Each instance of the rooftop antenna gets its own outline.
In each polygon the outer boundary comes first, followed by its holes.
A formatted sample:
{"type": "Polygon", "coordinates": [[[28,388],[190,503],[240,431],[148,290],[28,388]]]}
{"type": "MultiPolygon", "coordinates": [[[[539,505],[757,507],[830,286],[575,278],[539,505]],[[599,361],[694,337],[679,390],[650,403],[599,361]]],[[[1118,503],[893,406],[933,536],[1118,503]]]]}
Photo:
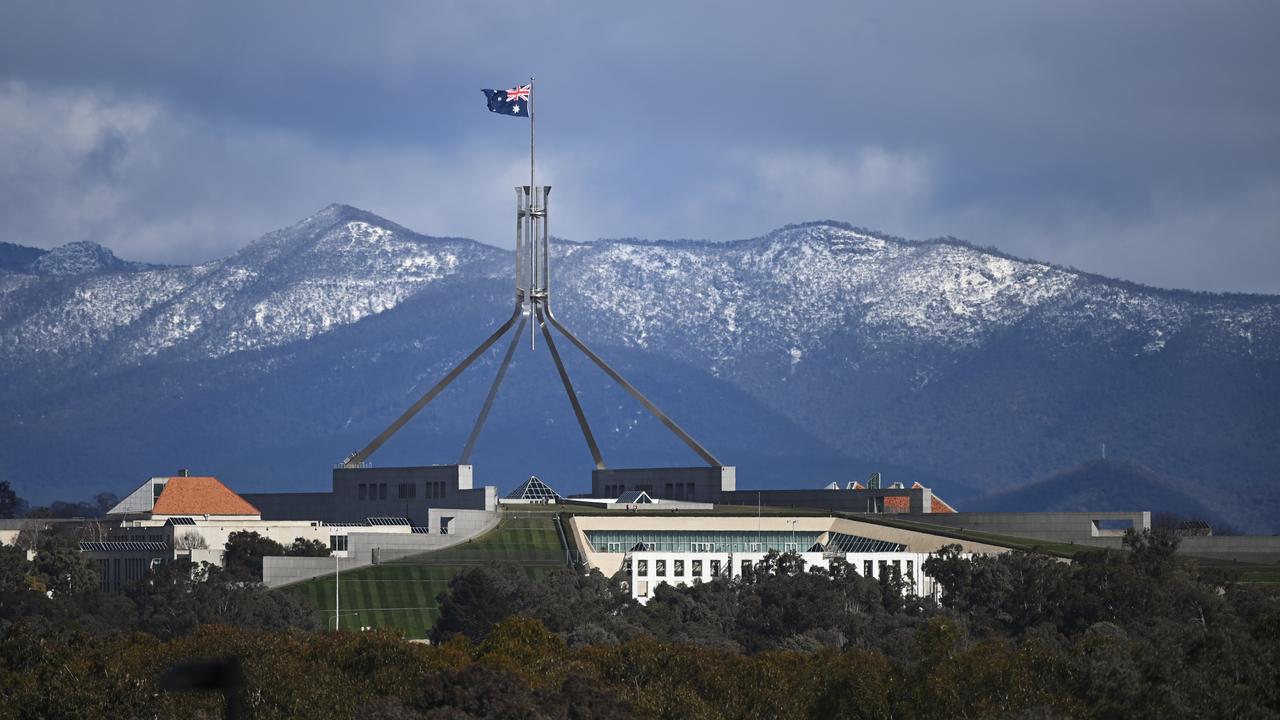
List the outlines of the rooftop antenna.
{"type": "Polygon", "coordinates": [[[519,325],[507,350],[461,454],[459,465],[468,463],[515,351],[518,339],[526,322],[530,324],[530,348],[536,350],[536,337],[540,329],[597,470],[606,469],[605,461],[593,435],[550,330],[555,329],[629,394],[711,467],[722,465],[715,457],[563,325],[554,315],[549,300],[549,258],[548,199],[551,186],[536,186],[536,140],[533,103],[534,78],[530,76],[529,85],[503,91],[485,90],[491,111],[530,119],[530,184],[516,187],[515,307],[510,317],[477,347],[364,448],[348,456],[341,464],[343,468],[360,468],[367,459],[520,321],[519,325]]]}

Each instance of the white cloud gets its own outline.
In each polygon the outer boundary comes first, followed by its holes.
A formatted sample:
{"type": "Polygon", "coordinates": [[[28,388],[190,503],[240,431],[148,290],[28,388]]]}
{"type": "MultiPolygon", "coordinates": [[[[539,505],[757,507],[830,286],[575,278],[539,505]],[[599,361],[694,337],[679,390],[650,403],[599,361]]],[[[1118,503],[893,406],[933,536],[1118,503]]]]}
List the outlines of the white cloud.
{"type": "MultiPolygon", "coordinates": [[[[483,116],[469,139],[424,139],[423,144],[330,143],[300,131],[210,119],[157,100],[96,90],[48,89],[7,81],[0,88],[0,240],[44,247],[85,239],[101,242],[125,258],[163,262],[193,262],[228,255],[267,231],[291,224],[332,201],[357,205],[426,234],[467,236],[501,246],[511,246],[512,185],[528,182],[521,123],[483,116]]],[[[1146,206],[1109,213],[1077,197],[1025,205],[987,191],[956,207],[944,201],[964,182],[964,168],[941,171],[943,161],[920,149],[893,149],[877,144],[851,145],[833,151],[801,146],[712,147],[682,156],[680,147],[658,147],[648,154],[613,147],[606,138],[557,139],[540,153],[540,180],[557,186],[552,196],[552,233],[577,240],[625,236],[731,239],[756,236],[787,223],[830,218],[916,239],[951,234],[1017,254],[1156,285],[1280,293],[1280,180],[1271,175],[1238,180],[1243,189],[1179,187],[1169,182],[1152,191],[1146,206]]]]}
{"type": "Polygon", "coordinates": [[[1169,184],[1152,191],[1144,209],[1123,215],[1104,212],[1077,204],[1051,211],[1014,208],[1001,214],[988,208],[973,208],[947,217],[955,234],[982,245],[994,245],[1008,252],[1156,286],[1218,291],[1280,293],[1280,179],[1263,177],[1247,182],[1241,190],[1208,196],[1203,191],[1169,184]]]}
{"type": "Polygon", "coordinates": [[[97,91],[42,90],[11,81],[0,86],[0,172],[0,239],[46,248],[77,240],[96,240],[129,259],[188,262],[226,255],[267,231],[292,223],[332,201],[358,205],[426,233],[466,235],[498,244],[509,244],[511,187],[527,176],[527,161],[493,147],[471,146],[437,150],[424,147],[332,146],[297,132],[214,123],[151,99],[127,98],[97,91]]]}
{"type": "Polygon", "coordinates": [[[867,146],[845,155],[811,152],[764,152],[746,162],[752,184],[752,197],[759,199],[765,207],[774,206],[773,213],[786,212],[793,221],[830,218],[844,219],[896,233],[911,233],[917,216],[931,204],[935,184],[932,163],[924,154],[915,152],[893,152],[881,147],[867,146]]]}

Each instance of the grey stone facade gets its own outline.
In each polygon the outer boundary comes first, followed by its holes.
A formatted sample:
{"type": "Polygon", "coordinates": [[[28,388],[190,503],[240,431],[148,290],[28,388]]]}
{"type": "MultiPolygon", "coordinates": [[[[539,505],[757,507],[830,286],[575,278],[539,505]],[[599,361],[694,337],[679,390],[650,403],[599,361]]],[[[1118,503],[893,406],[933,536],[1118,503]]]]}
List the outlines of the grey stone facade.
{"type": "Polygon", "coordinates": [[[743,490],[720,492],[714,502],[725,505],[753,505],[816,508],[842,512],[873,513],[901,512],[892,509],[894,502],[885,503],[887,498],[906,498],[907,512],[913,514],[930,513],[932,503],[932,492],[927,488],[882,488],[853,490],[833,489],[743,490]]]}
{"type": "Polygon", "coordinates": [[[644,491],[654,498],[700,502],[713,502],[724,492],[736,489],[736,468],[729,466],[700,466],[694,467],[605,469],[592,471],[592,498],[616,497],[627,491],[644,491]]]}
{"type": "Polygon", "coordinates": [[[261,511],[263,520],[322,520],[328,522],[359,522],[370,517],[407,517],[413,525],[424,526],[429,524],[429,512],[435,508],[493,511],[497,504],[496,487],[473,488],[471,465],[441,465],[432,466],[369,468],[334,468],[332,478],[332,493],[246,493],[241,496],[261,511]]]}

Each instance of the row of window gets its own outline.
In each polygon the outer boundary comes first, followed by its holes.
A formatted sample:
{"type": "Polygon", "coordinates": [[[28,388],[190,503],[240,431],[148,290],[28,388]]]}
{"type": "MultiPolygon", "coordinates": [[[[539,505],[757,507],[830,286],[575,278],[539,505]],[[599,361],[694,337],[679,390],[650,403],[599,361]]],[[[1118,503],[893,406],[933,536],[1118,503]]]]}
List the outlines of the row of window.
{"type": "MultiPolygon", "coordinates": [[[[686,577],[703,578],[704,561],[698,558],[688,562],[691,572],[689,576],[685,575],[686,561],[682,559],[672,560],[672,572],[671,577],[677,578],[686,577]]],[[[654,572],[653,577],[663,578],[667,577],[667,559],[656,559],[654,563],[654,572]]],[[[645,559],[639,559],[636,565],[636,576],[649,577],[649,561],[645,559]]],[[[710,577],[720,576],[722,572],[722,561],[718,559],[709,560],[710,577]]],[[[751,561],[743,560],[743,567],[744,571],[750,568],[751,561]]]]}
{"type": "Polygon", "coordinates": [[[379,484],[375,483],[360,483],[358,486],[358,500],[376,500],[381,499],[385,500],[387,497],[387,484],[383,483],[379,484]]]}
{"type": "MultiPolygon", "coordinates": [[[[628,490],[625,484],[620,483],[618,484],[606,484],[603,489],[603,496],[609,498],[616,498],[628,490]]],[[[633,486],[632,490],[645,492],[652,495],[652,486],[645,484],[633,486]]]]}
{"type": "Polygon", "coordinates": [[[144,541],[153,542],[168,542],[168,537],[164,534],[150,534],[144,535],[137,533],[123,533],[111,536],[109,541],[118,542],[144,541]]]}
{"type": "Polygon", "coordinates": [[[641,530],[637,531],[589,530],[585,533],[593,551],[604,552],[630,552],[636,550],[671,552],[759,552],[795,550],[803,552],[819,541],[820,533],[812,531],[664,531],[641,530]]]}
{"type": "MultiPolygon", "coordinates": [[[[885,577],[890,571],[895,579],[899,579],[903,577],[901,563],[904,561],[896,560],[877,560],[879,573],[873,576],[873,561],[864,559],[862,576],[867,577],[885,577]]],[[[905,560],[905,576],[910,583],[914,581],[914,560],[905,560]]]]}
{"type": "MultiPolygon", "coordinates": [[[[863,560],[863,577],[886,577],[890,572],[895,579],[903,577],[902,560],[863,560]],[[878,574],[873,575],[873,570],[877,567],[872,562],[878,562],[878,574]]],[[[686,560],[674,558],[671,562],[671,577],[676,578],[690,577],[703,578],[704,563],[701,559],[689,560],[690,574],[686,576],[686,560]]],[[[668,560],[658,559],[653,561],[654,569],[652,577],[667,578],[668,560]]],[[[649,559],[638,559],[636,563],[636,576],[641,577],[649,577],[649,559]]],[[[721,576],[722,566],[720,559],[709,560],[710,575],[714,577],[721,576]]],[[[905,576],[909,582],[914,581],[914,560],[905,560],[905,576]]],[[[751,571],[754,566],[754,560],[744,559],[741,563],[741,572],[745,574],[751,571]]]]}
{"type": "MultiPolygon", "coordinates": [[[[696,495],[696,483],[665,483],[662,498],[672,500],[692,500],[696,495]]],[[[628,490],[626,484],[606,484],[603,488],[603,497],[616,498],[628,490]]],[[[653,497],[653,486],[648,484],[638,484],[629,489],[636,491],[643,491],[653,497]]]]}
{"type": "Polygon", "coordinates": [[[663,496],[668,499],[679,500],[692,500],[696,497],[695,483],[690,482],[688,483],[665,483],[665,492],[663,496]]]}
{"type": "MultiPolygon", "coordinates": [[[[360,483],[357,487],[358,500],[386,500],[388,496],[388,483],[360,483]]],[[[423,497],[427,499],[436,499],[445,497],[446,491],[446,481],[435,481],[423,483],[423,497]]],[[[417,498],[417,483],[399,483],[397,489],[397,498],[401,500],[412,500],[417,498]]]]}
{"type": "MultiPolygon", "coordinates": [[[[769,544],[757,542],[740,543],[743,547],[737,549],[736,544],[732,547],[711,542],[689,542],[688,551],[697,553],[720,552],[763,552],[779,550],[783,552],[800,552],[800,544],[795,542],[773,543],[769,544]],[[782,547],[773,547],[778,544],[782,547]]],[[[603,551],[609,553],[622,553],[631,551],[633,547],[626,547],[620,542],[605,542],[603,551]]],[[[655,547],[649,547],[645,549],[672,552],[679,552],[682,548],[674,547],[657,547],[661,545],[673,546],[678,543],[655,543],[655,547]]]]}

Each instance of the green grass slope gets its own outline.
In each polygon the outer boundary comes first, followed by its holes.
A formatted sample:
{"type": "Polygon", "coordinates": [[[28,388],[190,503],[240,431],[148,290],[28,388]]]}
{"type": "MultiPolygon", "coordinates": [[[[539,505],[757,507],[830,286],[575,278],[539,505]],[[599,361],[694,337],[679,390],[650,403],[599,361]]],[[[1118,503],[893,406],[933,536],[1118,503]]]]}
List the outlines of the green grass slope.
{"type": "MultiPolygon", "coordinates": [[[[506,516],[494,530],[465,543],[438,551],[418,554],[340,574],[341,628],[358,630],[365,627],[401,629],[409,638],[424,638],[438,619],[439,611],[436,599],[455,575],[471,566],[507,564],[521,568],[533,578],[564,565],[566,555],[551,513],[521,514],[506,516]]],[[[281,592],[296,593],[312,599],[331,628],[335,609],[335,580],[332,575],[281,588],[281,592]]]]}

